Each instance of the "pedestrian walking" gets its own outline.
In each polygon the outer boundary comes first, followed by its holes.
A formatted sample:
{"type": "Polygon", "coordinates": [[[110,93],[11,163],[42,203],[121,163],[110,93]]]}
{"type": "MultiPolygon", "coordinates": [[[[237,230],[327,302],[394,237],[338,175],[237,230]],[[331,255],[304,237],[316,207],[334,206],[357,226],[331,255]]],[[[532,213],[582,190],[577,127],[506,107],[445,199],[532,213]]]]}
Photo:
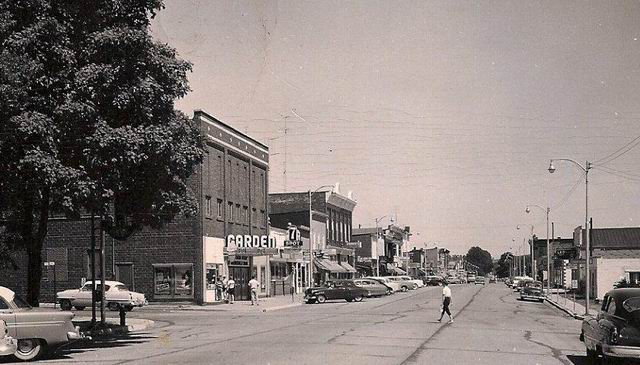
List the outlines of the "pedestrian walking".
{"type": "Polygon", "coordinates": [[[216,287],[216,292],[217,300],[222,301],[226,300],[225,299],[224,289],[225,281],[226,281],[224,276],[221,278],[217,278],[215,285],[216,287]]]}
{"type": "Polygon", "coordinates": [[[451,298],[452,294],[447,282],[445,282],[447,281],[443,282],[442,299],[442,310],[440,318],[439,317],[438,322],[441,322],[443,317],[445,313],[449,316],[449,322],[447,323],[453,323],[453,318],[449,308],[449,306],[451,302],[451,298]]]}
{"type": "Polygon", "coordinates": [[[232,304],[234,303],[235,295],[235,281],[232,279],[234,278],[230,276],[228,281],[227,282],[227,298],[229,303],[232,304]]]}
{"type": "Polygon", "coordinates": [[[226,304],[228,301],[228,297],[227,293],[228,289],[228,280],[225,275],[222,278],[222,299],[226,304]]]}
{"type": "Polygon", "coordinates": [[[258,303],[258,299],[257,294],[260,283],[257,281],[255,276],[253,276],[251,280],[250,280],[248,284],[250,288],[251,296],[251,305],[259,305],[258,303]]]}

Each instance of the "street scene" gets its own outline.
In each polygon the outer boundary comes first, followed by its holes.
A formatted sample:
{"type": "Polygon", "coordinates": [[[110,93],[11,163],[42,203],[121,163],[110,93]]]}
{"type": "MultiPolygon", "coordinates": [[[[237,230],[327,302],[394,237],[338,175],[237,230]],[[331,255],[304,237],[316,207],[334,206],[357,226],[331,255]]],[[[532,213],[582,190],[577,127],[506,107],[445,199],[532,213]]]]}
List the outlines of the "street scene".
{"type": "Polygon", "coordinates": [[[640,364],[640,98],[640,2],[634,1],[463,2],[459,1],[239,1],[111,0],[88,2],[65,0],[0,0],[0,363],[26,362],[120,364],[334,364],[640,364]]]}

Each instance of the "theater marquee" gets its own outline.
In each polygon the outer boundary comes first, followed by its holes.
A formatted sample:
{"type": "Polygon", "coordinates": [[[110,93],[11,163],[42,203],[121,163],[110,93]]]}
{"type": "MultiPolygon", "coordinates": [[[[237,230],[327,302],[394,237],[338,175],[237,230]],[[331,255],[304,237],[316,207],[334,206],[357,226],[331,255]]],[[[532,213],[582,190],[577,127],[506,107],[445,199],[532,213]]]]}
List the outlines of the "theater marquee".
{"type": "Polygon", "coordinates": [[[275,238],[264,235],[228,235],[226,241],[226,252],[252,256],[261,255],[270,255],[279,253],[275,238]]]}

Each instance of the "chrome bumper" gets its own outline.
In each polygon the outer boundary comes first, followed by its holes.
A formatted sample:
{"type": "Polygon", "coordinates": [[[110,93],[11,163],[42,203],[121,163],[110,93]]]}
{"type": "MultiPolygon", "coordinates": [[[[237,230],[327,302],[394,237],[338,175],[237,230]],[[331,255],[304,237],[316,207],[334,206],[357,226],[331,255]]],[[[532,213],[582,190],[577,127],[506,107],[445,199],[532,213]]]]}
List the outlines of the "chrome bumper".
{"type": "Polygon", "coordinates": [[[640,359],[640,347],[632,346],[628,346],[608,345],[602,344],[602,351],[604,355],[614,357],[631,358],[636,359],[640,359]]]}
{"type": "Polygon", "coordinates": [[[74,329],[74,331],[71,331],[67,332],[67,336],[68,340],[72,340],[89,339],[90,341],[91,337],[89,336],[87,336],[80,332],[80,330],[78,326],[77,325],[74,329]]]}
{"type": "Polygon", "coordinates": [[[12,355],[16,352],[17,348],[17,340],[16,340],[9,336],[5,336],[4,338],[0,339],[0,356],[3,356],[12,355]]]}

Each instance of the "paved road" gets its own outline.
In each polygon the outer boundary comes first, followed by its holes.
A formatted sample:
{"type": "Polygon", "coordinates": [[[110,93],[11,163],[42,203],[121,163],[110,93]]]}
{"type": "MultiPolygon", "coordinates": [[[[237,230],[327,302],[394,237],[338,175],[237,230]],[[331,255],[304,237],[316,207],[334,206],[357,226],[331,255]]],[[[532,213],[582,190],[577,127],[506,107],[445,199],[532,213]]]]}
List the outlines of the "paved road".
{"type": "Polygon", "coordinates": [[[69,348],[47,363],[95,363],[118,364],[157,363],[203,364],[208,363],[231,364],[419,364],[585,364],[584,349],[578,338],[580,323],[546,304],[518,301],[515,294],[500,283],[484,286],[460,285],[452,287],[454,324],[436,323],[440,302],[440,288],[426,288],[358,303],[336,302],[301,306],[272,312],[238,313],[225,311],[179,312],[138,311],[136,315],[158,321],[157,327],[150,331],[113,341],[69,348]]]}

